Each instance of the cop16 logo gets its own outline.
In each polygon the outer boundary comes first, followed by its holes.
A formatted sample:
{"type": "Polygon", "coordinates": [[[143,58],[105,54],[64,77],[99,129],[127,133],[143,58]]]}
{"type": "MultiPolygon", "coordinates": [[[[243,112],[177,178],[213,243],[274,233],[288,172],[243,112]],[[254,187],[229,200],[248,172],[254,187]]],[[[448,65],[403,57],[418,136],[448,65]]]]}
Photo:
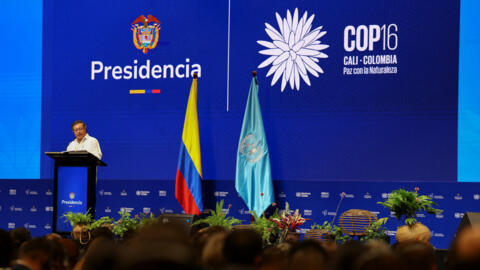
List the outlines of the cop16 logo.
{"type": "Polygon", "coordinates": [[[350,52],[355,50],[360,51],[373,51],[375,47],[380,45],[384,51],[387,50],[394,51],[398,46],[398,27],[396,24],[382,25],[377,25],[374,24],[370,25],[360,25],[356,27],[352,25],[346,26],[344,30],[344,47],[345,51],[350,52]]]}

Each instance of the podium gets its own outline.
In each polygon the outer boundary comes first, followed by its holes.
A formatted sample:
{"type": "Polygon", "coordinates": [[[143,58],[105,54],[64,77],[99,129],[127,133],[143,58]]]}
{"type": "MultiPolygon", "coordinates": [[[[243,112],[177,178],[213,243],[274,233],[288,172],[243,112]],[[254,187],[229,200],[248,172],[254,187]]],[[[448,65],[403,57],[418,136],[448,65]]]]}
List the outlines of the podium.
{"type": "Polygon", "coordinates": [[[61,234],[70,234],[72,228],[69,222],[65,222],[66,218],[61,218],[64,213],[71,211],[76,213],[79,212],[85,213],[89,208],[93,217],[95,214],[96,188],[97,166],[106,166],[105,163],[92,154],[86,151],[69,151],[67,152],[46,152],[45,154],[55,160],[54,173],[53,216],[53,223],[52,227],[54,232],[61,234]]]}

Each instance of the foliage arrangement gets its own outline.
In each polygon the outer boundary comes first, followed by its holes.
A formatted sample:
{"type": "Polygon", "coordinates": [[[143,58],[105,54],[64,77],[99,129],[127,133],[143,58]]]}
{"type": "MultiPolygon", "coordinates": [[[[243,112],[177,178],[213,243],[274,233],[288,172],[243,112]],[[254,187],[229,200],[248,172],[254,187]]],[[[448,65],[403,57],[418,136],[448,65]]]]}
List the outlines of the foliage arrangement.
{"type": "Polygon", "coordinates": [[[272,237],[278,235],[279,231],[279,227],[277,225],[272,219],[275,218],[277,219],[281,217],[278,213],[278,208],[273,215],[269,218],[267,218],[264,214],[259,217],[254,211],[249,212],[253,215],[254,219],[253,227],[262,237],[262,238],[264,245],[271,245],[272,243],[272,237]]]}
{"type": "MultiPolygon", "coordinates": [[[[209,225],[210,226],[221,226],[227,229],[231,229],[233,225],[242,223],[241,222],[241,221],[235,218],[231,217],[227,217],[228,211],[224,214],[223,209],[224,202],[222,199],[221,201],[216,203],[216,211],[210,210],[210,215],[205,218],[196,221],[191,225],[196,225],[198,224],[205,223],[209,225]]],[[[231,205],[230,204],[228,209],[230,209],[231,205]]]]}
{"type": "Polygon", "coordinates": [[[349,238],[341,228],[335,225],[333,225],[327,221],[326,221],[321,225],[314,223],[311,227],[311,229],[318,229],[326,231],[326,232],[331,240],[333,240],[338,243],[342,243],[346,242],[349,238]]]}
{"type": "Polygon", "coordinates": [[[126,232],[130,230],[134,230],[138,228],[139,222],[137,218],[132,218],[130,213],[125,211],[120,211],[117,213],[121,216],[120,217],[113,225],[113,227],[112,231],[116,236],[123,237],[126,232]]]}
{"type": "Polygon", "coordinates": [[[110,225],[115,221],[114,219],[107,216],[104,216],[97,220],[92,222],[88,227],[89,230],[93,230],[106,225],[110,225]]]}
{"type": "Polygon", "coordinates": [[[379,240],[383,240],[387,242],[389,242],[389,237],[387,234],[387,228],[385,227],[384,226],[387,221],[388,221],[388,217],[384,218],[382,218],[377,220],[373,222],[367,227],[366,226],[365,235],[359,239],[361,240],[359,241],[364,241],[376,239],[379,240]]]}
{"type": "Polygon", "coordinates": [[[393,190],[385,202],[377,202],[380,204],[390,209],[391,212],[394,212],[395,217],[399,220],[405,219],[405,224],[409,226],[413,225],[418,222],[415,217],[417,212],[424,211],[430,214],[440,214],[443,210],[433,208],[432,205],[438,205],[432,201],[430,197],[423,195],[417,195],[418,189],[419,188],[415,188],[415,192],[407,191],[403,189],[393,190]]]}
{"type": "Polygon", "coordinates": [[[144,214],[146,213],[141,213],[138,218],[139,220],[139,227],[142,228],[156,223],[160,221],[159,220],[158,217],[154,217],[156,216],[152,213],[150,213],[144,214]]]}
{"type": "Polygon", "coordinates": [[[285,238],[288,232],[296,232],[297,228],[304,224],[308,219],[302,217],[300,214],[298,209],[295,210],[293,214],[291,214],[291,210],[287,201],[286,204],[285,209],[280,216],[274,217],[270,219],[274,222],[275,222],[279,230],[282,231],[282,239],[286,239],[285,238]]]}
{"type": "Polygon", "coordinates": [[[85,212],[87,213],[75,213],[70,211],[62,215],[62,217],[66,219],[65,222],[70,222],[71,226],[73,227],[76,225],[88,225],[93,222],[93,219],[89,209],[85,212]]]}

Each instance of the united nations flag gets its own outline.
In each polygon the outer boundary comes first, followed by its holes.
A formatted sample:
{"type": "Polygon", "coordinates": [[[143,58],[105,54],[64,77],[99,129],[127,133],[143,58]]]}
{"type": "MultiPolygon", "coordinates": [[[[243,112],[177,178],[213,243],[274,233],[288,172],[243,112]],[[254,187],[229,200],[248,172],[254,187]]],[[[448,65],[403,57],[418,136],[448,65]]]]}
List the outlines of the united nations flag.
{"type": "Polygon", "coordinates": [[[254,211],[259,217],[274,201],[274,194],[271,173],[269,154],[258,97],[258,83],[254,73],[251,84],[249,93],[241,131],[237,155],[236,172],[236,181],[235,185],[237,191],[248,207],[250,211],[254,211]]]}

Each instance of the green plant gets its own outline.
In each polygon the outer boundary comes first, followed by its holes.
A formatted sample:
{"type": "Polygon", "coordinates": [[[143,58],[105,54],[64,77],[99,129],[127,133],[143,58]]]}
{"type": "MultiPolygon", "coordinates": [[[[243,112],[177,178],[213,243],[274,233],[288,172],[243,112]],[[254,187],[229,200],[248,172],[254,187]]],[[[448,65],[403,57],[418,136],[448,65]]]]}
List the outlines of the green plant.
{"type": "Polygon", "coordinates": [[[158,222],[160,222],[159,221],[158,217],[154,217],[156,216],[152,213],[146,213],[148,214],[143,213],[140,213],[139,218],[139,227],[142,228],[146,226],[152,225],[158,222]]]}
{"type": "Polygon", "coordinates": [[[326,221],[321,225],[314,223],[311,227],[311,229],[318,229],[326,231],[328,237],[338,243],[342,243],[346,242],[349,238],[341,228],[335,225],[333,225],[327,221],[326,221]]]}
{"type": "Polygon", "coordinates": [[[305,223],[308,219],[302,217],[297,208],[292,215],[290,212],[291,212],[288,202],[286,202],[285,210],[282,213],[282,214],[276,217],[271,218],[271,220],[277,224],[277,226],[282,233],[281,236],[284,240],[288,232],[296,232],[296,229],[305,223]]]}
{"type": "Polygon", "coordinates": [[[121,216],[120,217],[113,225],[113,227],[112,232],[116,235],[120,237],[123,237],[126,232],[130,230],[134,230],[137,229],[138,225],[138,219],[134,218],[132,218],[130,213],[125,211],[120,211],[117,213],[121,216]]]}
{"type": "MultiPolygon", "coordinates": [[[[279,229],[276,223],[271,219],[267,218],[264,214],[259,217],[254,211],[250,211],[254,218],[253,228],[259,233],[261,234],[264,245],[268,245],[272,244],[271,242],[272,236],[278,235],[279,229]]],[[[278,209],[277,209],[273,215],[272,214],[271,218],[279,218],[278,209]]]]}
{"type": "Polygon", "coordinates": [[[66,219],[65,222],[70,222],[71,226],[73,227],[76,225],[89,225],[93,220],[92,216],[90,212],[90,209],[88,209],[85,214],[83,213],[75,213],[70,211],[62,215],[62,217],[66,219]]]}
{"type": "MultiPolygon", "coordinates": [[[[198,224],[205,223],[209,225],[210,226],[220,226],[224,227],[228,229],[231,229],[234,224],[239,224],[242,222],[241,221],[232,217],[227,217],[225,216],[229,213],[223,213],[223,208],[224,202],[222,199],[221,201],[216,203],[216,211],[210,210],[210,215],[205,218],[196,221],[191,225],[196,225],[198,224]]],[[[230,209],[230,205],[229,208],[227,209],[230,209]]]]}
{"type": "Polygon", "coordinates": [[[360,241],[365,241],[373,239],[385,240],[385,241],[389,242],[389,237],[387,234],[387,228],[385,227],[384,226],[387,221],[388,221],[388,217],[386,217],[377,220],[373,222],[367,227],[366,226],[365,235],[360,238],[360,241]]]}
{"type": "Polygon", "coordinates": [[[443,210],[433,208],[432,205],[438,205],[432,201],[430,197],[422,195],[420,197],[417,193],[419,188],[415,188],[415,192],[412,192],[401,189],[396,190],[392,191],[388,198],[385,202],[377,202],[380,204],[390,209],[391,212],[394,212],[395,217],[399,220],[405,219],[405,224],[409,226],[413,225],[418,222],[415,217],[417,212],[424,211],[430,214],[440,214],[443,210]]]}
{"type": "Polygon", "coordinates": [[[292,215],[290,212],[291,212],[288,202],[286,202],[286,206],[285,209],[280,216],[272,218],[271,220],[276,223],[280,230],[286,230],[291,232],[295,232],[297,228],[305,223],[308,219],[302,217],[297,208],[292,215]]]}
{"type": "Polygon", "coordinates": [[[108,225],[112,224],[115,220],[114,219],[107,216],[104,216],[90,224],[88,227],[89,230],[93,230],[103,226],[104,225],[108,224],[108,225]]]}

